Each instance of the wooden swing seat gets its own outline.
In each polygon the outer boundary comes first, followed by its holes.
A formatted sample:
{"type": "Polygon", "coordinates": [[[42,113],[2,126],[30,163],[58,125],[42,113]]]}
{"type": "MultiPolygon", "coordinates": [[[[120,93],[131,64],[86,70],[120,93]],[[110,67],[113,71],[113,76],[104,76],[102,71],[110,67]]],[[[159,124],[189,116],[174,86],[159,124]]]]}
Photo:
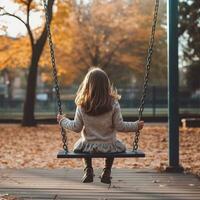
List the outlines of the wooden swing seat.
{"type": "Polygon", "coordinates": [[[145,157],[145,153],[144,153],[140,150],[135,151],[131,151],[111,153],[82,153],[68,152],[64,150],[60,150],[57,155],[57,158],[104,158],[113,157],[118,158],[135,157],[145,157]]]}

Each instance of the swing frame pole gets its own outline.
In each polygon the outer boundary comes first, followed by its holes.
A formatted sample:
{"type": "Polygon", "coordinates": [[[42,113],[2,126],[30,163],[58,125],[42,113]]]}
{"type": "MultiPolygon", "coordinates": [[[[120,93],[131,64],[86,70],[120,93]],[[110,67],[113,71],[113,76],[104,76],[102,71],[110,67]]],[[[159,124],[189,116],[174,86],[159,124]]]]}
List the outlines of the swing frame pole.
{"type": "Polygon", "coordinates": [[[179,165],[179,94],[179,87],[178,64],[178,0],[169,0],[167,1],[168,23],[168,135],[169,143],[168,145],[169,165],[166,170],[166,171],[173,172],[182,172],[183,168],[179,165]]]}

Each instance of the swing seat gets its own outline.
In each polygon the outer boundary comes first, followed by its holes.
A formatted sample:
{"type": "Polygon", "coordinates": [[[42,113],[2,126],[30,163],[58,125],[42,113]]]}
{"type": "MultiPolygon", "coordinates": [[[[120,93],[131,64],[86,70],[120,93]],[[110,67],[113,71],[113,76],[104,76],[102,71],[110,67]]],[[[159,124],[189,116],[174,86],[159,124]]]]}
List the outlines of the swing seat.
{"type": "Polygon", "coordinates": [[[131,151],[111,153],[82,153],[68,152],[64,150],[60,150],[57,155],[57,158],[104,158],[113,157],[118,158],[135,157],[145,157],[145,153],[144,153],[140,150],[131,151]]]}

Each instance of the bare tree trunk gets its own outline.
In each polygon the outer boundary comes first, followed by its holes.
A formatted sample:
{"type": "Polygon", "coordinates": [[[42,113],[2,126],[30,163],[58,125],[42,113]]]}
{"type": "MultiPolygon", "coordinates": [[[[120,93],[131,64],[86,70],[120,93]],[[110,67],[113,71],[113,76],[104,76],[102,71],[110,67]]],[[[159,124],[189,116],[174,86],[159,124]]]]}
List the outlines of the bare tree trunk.
{"type": "MultiPolygon", "coordinates": [[[[47,34],[46,27],[44,27],[43,31],[40,37],[36,42],[35,44],[32,44],[32,50],[31,65],[30,63],[28,78],[27,82],[26,95],[24,105],[23,115],[22,124],[24,126],[35,126],[36,124],[35,115],[34,117],[35,102],[36,96],[37,76],[38,66],[39,60],[45,45],[47,38],[47,34]]],[[[49,0],[48,3],[49,19],[51,23],[52,17],[52,9],[54,2],[54,0],[49,0]]]]}
{"type": "Polygon", "coordinates": [[[29,72],[27,82],[26,95],[25,99],[24,106],[22,125],[25,126],[35,126],[36,124],[35,117],[34,117],[35,99],[36,94],[37,78],[37,74],[39,58],[40,55],[38,55],[37,49],[33,48],[35,49],[32,55],[31,62],[29,69],[29,72]]]}

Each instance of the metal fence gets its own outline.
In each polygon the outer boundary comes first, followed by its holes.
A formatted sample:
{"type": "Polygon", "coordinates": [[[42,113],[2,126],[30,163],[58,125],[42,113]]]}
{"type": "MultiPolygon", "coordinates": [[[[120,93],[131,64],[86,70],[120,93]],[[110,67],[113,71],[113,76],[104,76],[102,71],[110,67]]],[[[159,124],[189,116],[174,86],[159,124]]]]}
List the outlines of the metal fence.
{"type": "MultiPolygon", "coordinates": [[[[167,87],[157,87],[153,86],[148,88],[148,90],[145,102],[144,116],[156,117],[163,116],[167,116],[167,87]]],[[[4,95],[6,94],[0,94],[0,118],[8,118],[19,117],[22,115],[25,92],[23,89],[19,91],[15,91],[15,98],[10,99],[4,95]]],[[[51,116],[55,116],[57,112],[57,108],[55,96],[53,90],[45,89],[38,89],[36,99],[35,112],[37,116],[42,116],[46,117],[51,116]]],[[[122,97],[120,101],[121,108],[124,115],[133,116],[137,116],[138,112],[137,109],[139,105],[141,93],[141,89],[133,87],[127,87],[125,88],[119,88],[118,91],[122,97]]],[[[200,115],[200,96],[193,96],[188,89],[180,88],[179,100],[180,104],[180,114],[191,115],[200,115]]],[[[76,90],[78,88],[63,88],[61,91],[61,96],[63,108],[64,111],[73,115],[76,107],[74,101],[76,90]]]]}

